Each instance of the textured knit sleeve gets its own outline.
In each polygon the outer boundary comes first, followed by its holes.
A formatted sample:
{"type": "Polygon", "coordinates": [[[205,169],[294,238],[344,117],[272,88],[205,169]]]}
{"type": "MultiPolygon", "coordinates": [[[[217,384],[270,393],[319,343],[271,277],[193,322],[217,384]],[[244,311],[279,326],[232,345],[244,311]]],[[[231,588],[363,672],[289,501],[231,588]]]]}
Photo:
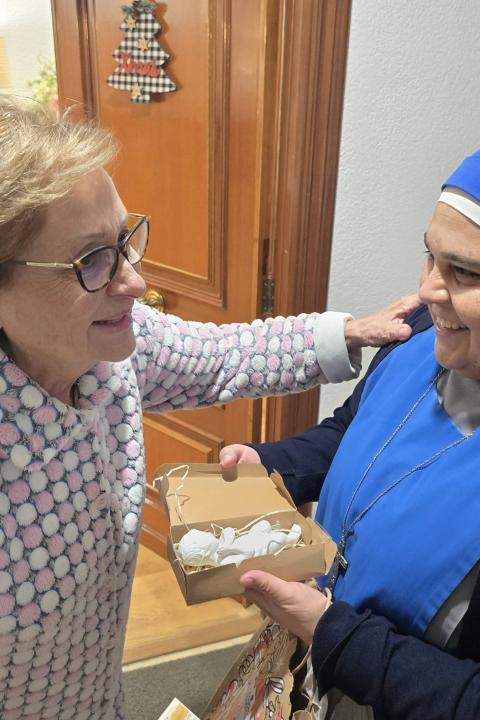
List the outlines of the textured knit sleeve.
{"type": "Polygon", "coordinates": [[[137,339],[136,351],[132,357],[132,362],[142,394],[144,410],[159,411],[200,407],[244,397],[255,397],[301,391],[321,383],[353,378],[359,371],[358,355],[349,356],[345,343],[343,330],[346,314],[327,313],[327,318],[317,313],[284,318],[280,317],[246,323],[235,323],[218,326],[212,323],[186,322],[174,316],[162,314],[136,303],[134,310],[135,331],[137,339]],[[331,347],[327,349],[322,342],[323,329],[331,347]],[[327,365],[327,373],[322,366],[322,362],[327,365]]]}
{"type": "Polygon", "coordinates": [[[369,611],[358,613],[347,603],[335,602],[326,612],[317,625],[312,646],[312,660],[320,695],[334,687],[345,693],[359,704],[373,706],[375,718],[386,720],[465,720],[480,717],[480,665],[468,659],[460,659],[420,639],[400,634],[387,618],[374,615],[369,611]]]}

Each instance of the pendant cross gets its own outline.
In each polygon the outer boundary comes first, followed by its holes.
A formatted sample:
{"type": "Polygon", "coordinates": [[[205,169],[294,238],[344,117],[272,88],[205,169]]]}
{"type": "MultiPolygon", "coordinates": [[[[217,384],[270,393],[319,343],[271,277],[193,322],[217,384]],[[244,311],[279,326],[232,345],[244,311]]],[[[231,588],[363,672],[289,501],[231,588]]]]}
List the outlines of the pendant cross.
{"type": "Polygon", "coordinates": [[[348,562],[344,555],[344,553],[346,542],[346,537],[343,533],[338,544],[336,553],[334,559],[330,578],[328,586],[329,590],[333,593],[338,576],[341,568],[344,573],[348,567],[348,562]]]}

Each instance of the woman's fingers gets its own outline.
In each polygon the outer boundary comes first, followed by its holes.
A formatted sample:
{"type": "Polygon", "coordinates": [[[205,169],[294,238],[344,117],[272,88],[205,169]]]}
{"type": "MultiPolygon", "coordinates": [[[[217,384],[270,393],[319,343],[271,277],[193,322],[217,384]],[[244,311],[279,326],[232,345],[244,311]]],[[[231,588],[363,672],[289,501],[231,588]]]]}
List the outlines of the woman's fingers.
{"type": "Polygon", "coordinates": [[[402,297],[397,301],[388,306],[387,311],[390,307],[395,317],[400,318],[404,318],[420,306],[421,302],[418,293],[414,293],[402,297]]]}
{"type": "Polygon", "coordinates": [[[403,297],[378,311],[364,318],[348,320],[345,327],[345,336],[348,347],[363,347],[367,346],[378,347],[392,342],[405,341],[411,334],[411,328],[402,321],[421,304],[418,295],[414,293],[403,297]]]}

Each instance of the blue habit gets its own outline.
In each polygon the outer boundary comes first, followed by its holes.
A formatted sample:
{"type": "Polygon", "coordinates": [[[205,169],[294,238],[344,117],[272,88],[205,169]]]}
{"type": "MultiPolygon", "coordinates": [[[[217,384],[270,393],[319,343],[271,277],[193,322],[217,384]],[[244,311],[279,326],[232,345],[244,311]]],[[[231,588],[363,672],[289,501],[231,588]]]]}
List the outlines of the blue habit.
{"type": "MultiPolygon", "coordinates": [[[[381,499],[357,524],[347,542],[344,554],[348,562],[348,569],[338,576],[334,599],[346,601],[361,611],[368,608],[379,615],[387,615],[400,631],[422,636],[433,616],[480,557],[480,533],[478,529],[480,513],[480,436],[478,432],[457,446],[447,451],[427,467],[413,473],[381,499]]],[[[418,335],[386,358],[367,380],[358,412],[346,433],[332,463],[321,492],[316,519],[338,543],[345,512],[356,486],[373,457],[440,370],[434,355],[434,328],[418,335]]],[[[374,464],[358,492],[348,515],[346,526],[383,490],[413,467],[463,436],[439,403],[434,385],[404,426],[374,464]]],[[[328,578],[319,578],[319,585],[328,585],[328,578]]]]}

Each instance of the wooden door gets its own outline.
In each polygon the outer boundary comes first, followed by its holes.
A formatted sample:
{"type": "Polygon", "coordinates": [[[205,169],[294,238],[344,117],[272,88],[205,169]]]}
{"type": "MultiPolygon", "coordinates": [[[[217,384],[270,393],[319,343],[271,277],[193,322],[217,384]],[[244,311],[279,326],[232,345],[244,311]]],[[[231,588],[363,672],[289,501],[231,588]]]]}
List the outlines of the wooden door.
{"type": "MultiPolygon", "coordinates": [[[[52,0],[61,106],[80,101],[80,110],[114,132],[122,148],[111,172],[128,210],[152,215],[150,248],[142,265],[148,287],[161,297],[166,311],[185,318],[218,323],[249,319],[265,313],[321,309],[325,301],[350,0],[303,0],[176,0],[158,5],[157,17],[163,29],[156,39],[172,58],[165,70],[178,87],[175,92],[157,95],[150,104],[131,103],[128,92],[113,89],[105,83],[115,66],[112,54],[123,38],[121,0],[52,0]],[[269,279],[275,272],[284,278],[276,290],[276,301],[268,306],[269,279]],[[320,274],[308,279],[309,253],[314,253],[320,274]],[[305,199],[313,190],[320,193],[315,211],[305,199]]],[[[144,417],[148,484],[142,541],[154,550],[164,553],[167,524],[152,485],[154,470],[161,462],[215,462],[224,443],[279,437],[286,431],[299,430],[316,419],[319,393],[311,392],[291,400],[237,401],[227,406],[144,417]]]]}

